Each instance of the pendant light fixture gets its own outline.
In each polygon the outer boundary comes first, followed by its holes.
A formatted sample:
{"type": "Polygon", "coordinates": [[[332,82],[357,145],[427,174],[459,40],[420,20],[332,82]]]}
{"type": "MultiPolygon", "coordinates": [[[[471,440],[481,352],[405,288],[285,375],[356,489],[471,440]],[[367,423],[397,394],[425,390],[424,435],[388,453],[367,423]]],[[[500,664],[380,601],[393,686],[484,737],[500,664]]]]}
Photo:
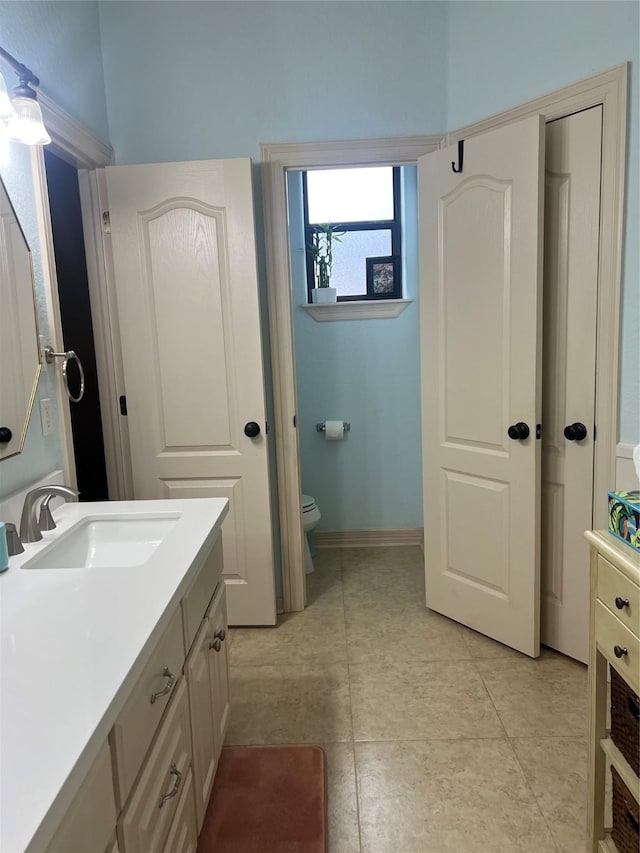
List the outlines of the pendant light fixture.
{"type": "Polygon", "coordinates": [[[13,91],[12,97],[9,96],[4,78],[0,75],[0,124],[10,139],[29,145],[46,145],[52,141],[45,127],[40,106],[37,100],[36,88],[40,82],[30,69],[20,63],[0,46],[0,59],[9,65],[19,78],[19,84],[13,91]]]}

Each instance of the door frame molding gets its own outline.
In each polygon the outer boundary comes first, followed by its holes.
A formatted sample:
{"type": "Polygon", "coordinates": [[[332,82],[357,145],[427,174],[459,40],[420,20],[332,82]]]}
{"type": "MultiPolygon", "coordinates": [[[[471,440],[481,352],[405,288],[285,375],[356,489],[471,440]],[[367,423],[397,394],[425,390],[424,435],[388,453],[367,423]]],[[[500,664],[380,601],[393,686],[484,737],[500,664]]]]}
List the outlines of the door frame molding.
{"type": "MultiPolygon", "coordinates": [[[[92,321],[94,331],[106,468],[110,497],[118,497],[118,472],[122,465],[122,453],[114,441],[114,428],[119,429],[116,399],[109,391],[112,373],[108,362],[117,348],[111,338],[110,317],[102,311],[103,287],[100,275],[103,258],[97,256],[90,242],[87,224],[92,215],[92,208],[82,179],[87,170],[94,170],[114,163],[115,155],[111,146],[101,140],[46,95],[40,92],[38,96],[44,120],[52,140],[51,149],[55,154],[78,170],[92,321]]],[[[43,270],[50,335],[50,342],[58,352],[63,345],[60,307],[43,147],[33,147],[32,160],[40,236],[43,252],[43,270]]],[[[56,369],[54,379],[65,483],[77,486],[69,401],[64,388],[60,371],[56,369]]]]}
{"type": "Polygon", "coordinates": [[[596,418],[598,434],[594,452],[594,527],[606,526],[605,495],[614,483],[618,412],[619,315],[621,283],[628,81],[629,63],[624,63],[448,133],[440,135],[321,142],[261,144],[268,299],[275,420],[278,496],[282,553],[283,602],[285,612],[304,609],[305,585],[300,497],[301,489],[298,439],[294,421],[296,410],[295,358],[288,244],[286,192],[286,172],[293,169],[365,165],[414,165],[418,157],[440,147],[540,112],[549,121],[601,104],[603,108],[603,145],[599,266],[596,394],[596,418]]]}
{"type": "Polygon", "coordinates": [[[300,498],[301,488],[298,435],[294,424],[297,411],[293,319],[289,257],[286,188],[286,173],[291,170],[342,166],[389,165],[416,165],[418,157],[442,147],[445,135],[419,136],[320,142],[261,144],[261,152],[268,301],[275,417],[275,432],[284,612],[303,610],[305,605],[304,541],[300,498]]]}
{"type": "Polygon", "coordinates": [[[592,522],[595,528],[607,528],[607,492],[615,486],[617,434],[618,428],[619,327],[622,271],[622,255],[626,160],[627,99],[629,63],[625,63],[451,132],[447,135],[447,145],[535,114],[545,115],[546,123],[602,104],[602,156],[599,243],[597,323],[596,337],[595,420],[597,435],[594,445],[594,472],[592,522]]]}

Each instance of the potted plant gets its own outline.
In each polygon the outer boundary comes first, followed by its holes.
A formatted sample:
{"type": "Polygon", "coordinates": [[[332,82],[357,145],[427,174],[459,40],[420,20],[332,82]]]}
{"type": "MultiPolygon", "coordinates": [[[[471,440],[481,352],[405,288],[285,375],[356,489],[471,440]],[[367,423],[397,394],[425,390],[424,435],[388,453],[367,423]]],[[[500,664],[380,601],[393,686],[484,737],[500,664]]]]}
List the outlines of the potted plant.
{"type": "Polygon", "coordinates": [[[313,258],[315,286],[312,290],[312,302],[316,304],[332,303],[337,301],[337,288],[330,286],[330,281],[332,269],[334,243],[341,241],[343,233],[338,233],[330,222],[317,226],[317,230],[313,232],[311,242],[307,245],[313,258]]]}

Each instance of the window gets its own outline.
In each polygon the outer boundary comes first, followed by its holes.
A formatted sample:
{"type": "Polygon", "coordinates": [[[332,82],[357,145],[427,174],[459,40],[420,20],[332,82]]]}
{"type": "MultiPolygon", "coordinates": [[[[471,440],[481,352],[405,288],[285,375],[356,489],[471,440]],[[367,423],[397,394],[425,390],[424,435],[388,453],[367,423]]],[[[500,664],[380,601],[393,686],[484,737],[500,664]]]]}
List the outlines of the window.
{"type": "Polygon", "coordinates": [[[311,291],[328,272],[330,286],[337,288],[338,302],[402,297],[400,197],[400,169],[392,167],[368,167],[309,171],[303,173],[303,194],[308,298],[311,303],[311,291]],[[327,234],[331,241],[331,257],[327,259],[327,234]]]}

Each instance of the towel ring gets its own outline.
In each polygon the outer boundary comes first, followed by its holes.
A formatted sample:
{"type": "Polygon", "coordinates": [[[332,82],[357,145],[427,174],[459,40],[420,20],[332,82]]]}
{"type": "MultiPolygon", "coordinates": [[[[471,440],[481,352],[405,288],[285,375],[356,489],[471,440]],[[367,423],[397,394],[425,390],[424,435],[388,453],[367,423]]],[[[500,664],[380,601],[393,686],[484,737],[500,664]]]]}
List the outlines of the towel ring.
{"type": "Polygon", "coordinates": [[[62,376],[64,387],[70,401],[74,403],[80,402],[84,396],[85,386],[85,377],[83,368],[80,360],[75,351],[71,350],[62,353],[54,352],[53,347],[48,346],[44,348],[45,359],[48,364],[52,364],[56,358],[63,358],[62,371],[62,376]],[[69,388],[67,371],[69,362],[74,360],[77,364],[80,376],[80,387],[78,395],[74,396],[69,388]]]}

